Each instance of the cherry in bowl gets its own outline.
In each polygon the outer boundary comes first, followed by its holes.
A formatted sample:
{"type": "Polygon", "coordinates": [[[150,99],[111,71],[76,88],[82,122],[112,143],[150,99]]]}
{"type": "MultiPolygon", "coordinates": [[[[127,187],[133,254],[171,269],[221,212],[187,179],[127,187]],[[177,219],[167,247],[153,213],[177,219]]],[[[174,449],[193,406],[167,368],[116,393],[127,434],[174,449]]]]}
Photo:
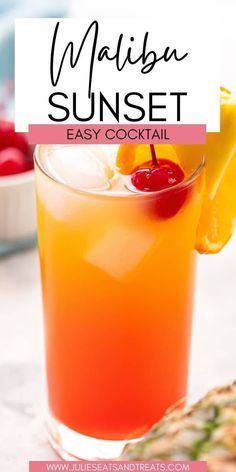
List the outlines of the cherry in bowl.
{"type": "Polygon", "coordinates": [[[33,162],[32,151],[30,146],[24,133],[16,133],[14,127],[14,123],[9,121],[4,120],[0,120],[0,177],[13,175],[26,172],[33,169],[33,162]]]}

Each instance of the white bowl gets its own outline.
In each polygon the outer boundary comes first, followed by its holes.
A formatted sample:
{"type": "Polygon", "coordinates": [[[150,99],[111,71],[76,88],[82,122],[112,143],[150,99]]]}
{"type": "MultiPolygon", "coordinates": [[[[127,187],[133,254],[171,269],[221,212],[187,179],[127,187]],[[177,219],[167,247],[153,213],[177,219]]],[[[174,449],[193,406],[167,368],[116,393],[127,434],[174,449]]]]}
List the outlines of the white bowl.
{"type": "Polygon", "coordinates": [[[34,179],[34,169],[23,173],[9,176],[0,177],[0,244],[1,248],[0,252],[4,252],[4,246],[6,250],[17,248],[34,239],[35,238],[36,230],[35,190],[34,179]]]}

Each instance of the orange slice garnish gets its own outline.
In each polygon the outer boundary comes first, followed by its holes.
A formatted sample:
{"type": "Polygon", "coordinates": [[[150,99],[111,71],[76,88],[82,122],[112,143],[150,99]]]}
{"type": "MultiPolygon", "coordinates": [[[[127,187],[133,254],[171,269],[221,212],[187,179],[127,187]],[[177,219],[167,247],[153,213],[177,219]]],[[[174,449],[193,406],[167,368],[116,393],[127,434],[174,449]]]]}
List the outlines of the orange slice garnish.
{"type": "Polygon", "coordinates": [[[196,249],[201,253],[205,253],[210,254],[218,252],[224,247],[232,235],[236,216],[236,100],[228,90],[221,88],[221,106],[220,110],[221,118],[221,131],[218,133],[207,133],[207,140],[206,145],[173,145],[182,166],[186,169],[187,166],[195,165],[199,161],[200,155],[205,156],[206,162],[206,188],[203,200],[202,210],[197,230],[196,249]]]}
{"type": "Polygon", "coordinates": [[[212,254],[217,253],[222,249],[232,236],[234,225],[231,210],[230,201],[226,198],[227,196],[220,188],[213,201],[206,194],[203,201],[202,210],[197,230],[196,248],[200,254],[212,254]]]}

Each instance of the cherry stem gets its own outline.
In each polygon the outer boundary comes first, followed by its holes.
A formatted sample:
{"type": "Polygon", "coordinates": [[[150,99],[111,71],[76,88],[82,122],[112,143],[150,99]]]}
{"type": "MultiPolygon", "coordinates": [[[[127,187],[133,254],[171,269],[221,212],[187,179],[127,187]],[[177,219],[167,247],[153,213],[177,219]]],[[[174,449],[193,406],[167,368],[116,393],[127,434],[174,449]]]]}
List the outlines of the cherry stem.
{"type": "Polygon", "coordinates": [[[155,150],[154,144],[150,144],[151,153],[153,166],[158,167],[158,163],[155,150]]]}

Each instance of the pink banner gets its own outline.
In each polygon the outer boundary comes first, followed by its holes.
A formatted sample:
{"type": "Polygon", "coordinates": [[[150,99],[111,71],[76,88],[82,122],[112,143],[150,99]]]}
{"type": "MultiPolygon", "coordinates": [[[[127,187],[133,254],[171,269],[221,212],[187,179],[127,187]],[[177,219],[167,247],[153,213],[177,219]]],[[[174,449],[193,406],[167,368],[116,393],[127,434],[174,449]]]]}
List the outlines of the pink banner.
{"type": "Polygon", "coordinates": [[[29,472],[207,472],[207,463],[200,461],[137,461],[133,462],[129,461],[71,461],[31,461],[29,464],[29,472]]]}
{"type": "Polygon", "coordinates": [[[52,125],[48,125],[29,125],[29,140],[30,144],[114,144],[129,143],[133,144],[142,143],[157,143],[195,144],[204,144],[206,141],[206,125],[144,125],[91,125],[52,125]]]}

